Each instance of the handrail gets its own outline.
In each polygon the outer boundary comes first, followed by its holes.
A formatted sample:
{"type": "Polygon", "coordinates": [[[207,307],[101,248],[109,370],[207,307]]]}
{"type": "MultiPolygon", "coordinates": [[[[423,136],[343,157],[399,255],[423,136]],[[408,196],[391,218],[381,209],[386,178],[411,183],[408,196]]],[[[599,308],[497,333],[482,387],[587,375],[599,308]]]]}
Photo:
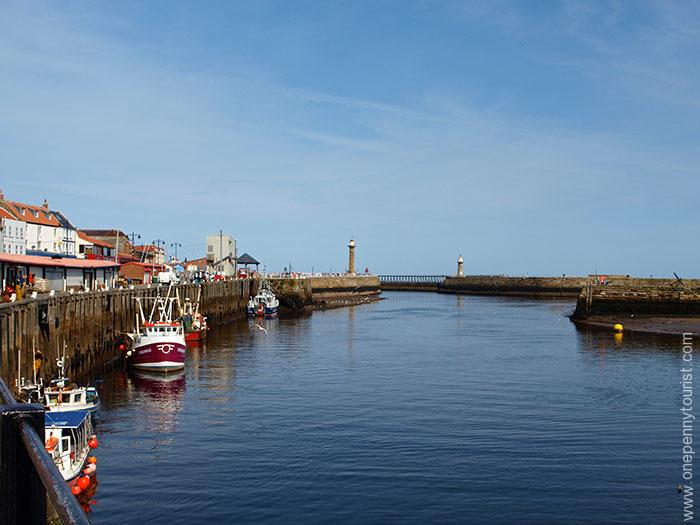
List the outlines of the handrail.
{"type": "Polygon", "coordinates": [[[447,276],[445,275],[377,275],[381,283],[394,283],[399,284],[404,283],[408,284],[417,283],[435,284],[443,282],[447,276]]]}
{"type": "Polygon", "coordinates": [[[8,523],[29,523],[44,524],[46,520],[46,495],[64,525],[89,525],[89,520],[50,457],[45,451],[43,438],[44,424],[44,408],[35,404],[18,403],[4,381],[0,378],[0,401],[3,405],[0,409],[0,463],[2,470],[0,477],[0,489],[3,504],[0,510],[0,521],[8,523]]]}

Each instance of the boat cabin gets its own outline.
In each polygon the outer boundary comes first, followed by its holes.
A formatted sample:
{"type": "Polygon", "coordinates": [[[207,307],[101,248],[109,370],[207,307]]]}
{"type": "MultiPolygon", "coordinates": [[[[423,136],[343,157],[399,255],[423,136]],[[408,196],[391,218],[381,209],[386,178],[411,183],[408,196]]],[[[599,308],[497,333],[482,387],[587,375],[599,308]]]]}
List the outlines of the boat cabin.
{"type": "Polygon", "coordinates": [[[141,326],[140,333],[143,336],[153,336],[174,335],[183,335],[183,328],[181,323],[148,323],[141,326]]]}
{"type": "Polygon", "coordinates": [[[66,481],[75,477],[80,473],[89,453],[88,441],[92,433],[92,426],[90,413],[86,409],[66,412],[45,412],[45,448],[66,481]]]}

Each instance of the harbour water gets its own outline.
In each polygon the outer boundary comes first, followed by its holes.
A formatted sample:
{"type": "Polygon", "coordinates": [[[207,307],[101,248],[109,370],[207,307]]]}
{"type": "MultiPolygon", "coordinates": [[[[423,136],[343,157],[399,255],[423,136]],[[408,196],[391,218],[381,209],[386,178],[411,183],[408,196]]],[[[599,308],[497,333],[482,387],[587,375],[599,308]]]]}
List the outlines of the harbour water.
{"type": "Polygon", "coordinates": [[[105,375],[101,391],[103,403],[96,429],[101,443],[97,452],[99,485],[90,517],[94,523],[387,523],[463,522],[468,523],[667,523],[681,520],[682,501],[676,490],[680,472],[680,341],[627,337],[617,341],[610,332],[578,332],[565,316],[572,303],[416,293],[386,293],[383,302],[315,313],[310,317],[264,321],[265,332],[249,321],[215,329],[205,347],[189,351],[185,374],[166,377],[113,371],[105,375]]]}

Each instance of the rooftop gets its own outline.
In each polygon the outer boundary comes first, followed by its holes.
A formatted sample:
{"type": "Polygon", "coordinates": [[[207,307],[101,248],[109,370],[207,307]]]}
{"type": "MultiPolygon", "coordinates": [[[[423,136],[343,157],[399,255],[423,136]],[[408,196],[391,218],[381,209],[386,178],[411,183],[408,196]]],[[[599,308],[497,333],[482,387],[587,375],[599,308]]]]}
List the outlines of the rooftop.
{"type": "Polygon", "coordinates": [[[237,260],[238,264],[242,264],[244,265],[249,264],[253,264],[257,265],[261,263],[248,254],[244,252],[244,254],[240,256],[237,260]]]}
{"type": "Polygon", "coordinates": [[[82,239],[96,246],[101,246],[107,248],[113,248],[113,246],[108,243],[95,238],[88,235],[84,232],[80,230],[77,230],[78,236],[82,239]]]}
{"type": "Polygon", "coordinates": [[[61,225],[59,221],[53,213],[47,207],[33,205],[12,201],[4,201],[5,206],[9,212],[14,215],[16,219],[29,223],[37,224],[55,227],[60,227],[61,225]]]}
{"type": "Polygon", "coordinates": [[[102,268],[117,267],[120,265],[113,261],[107,261],[86,259],[68,258],[54,258],[46,256],[20,255],[0,253],[0,262],[28,266],[62,267],[67,268],[102,268]]]}

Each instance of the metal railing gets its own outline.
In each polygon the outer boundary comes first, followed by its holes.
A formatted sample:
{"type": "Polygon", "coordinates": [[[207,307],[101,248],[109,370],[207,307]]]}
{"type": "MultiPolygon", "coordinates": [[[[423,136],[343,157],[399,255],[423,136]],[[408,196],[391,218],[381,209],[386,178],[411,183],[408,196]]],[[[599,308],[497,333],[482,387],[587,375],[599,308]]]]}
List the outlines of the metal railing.
{"type": "Polygon", "coordinates": [[[0,523],[22,523],[44,525],[47,520],[47,499],[64,525],[89,525],[89,521],[44,447],[44,431],[45,413],[42,405],[18,403],[4,381],[0,378],[0,453],[0,523]]]}
{"type": "Polygon", "coordinates": [[[381,283],[408,284],[438,284],[443,282],[447,276],[444,275],[378,275],[381,283]]]}

